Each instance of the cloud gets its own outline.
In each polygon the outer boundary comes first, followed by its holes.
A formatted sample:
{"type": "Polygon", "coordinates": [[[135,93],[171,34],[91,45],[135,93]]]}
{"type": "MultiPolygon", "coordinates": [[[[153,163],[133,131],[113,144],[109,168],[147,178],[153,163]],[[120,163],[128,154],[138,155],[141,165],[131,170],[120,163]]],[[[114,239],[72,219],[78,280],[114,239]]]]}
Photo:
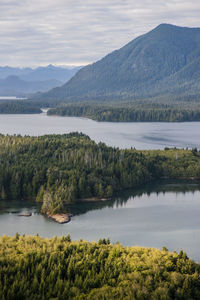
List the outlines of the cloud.
{"type": "Polygon", "coordinates": [[[166,1],[158,0],[87,0],[83,1],[79,0],[36,0],[32,1],[26,0],[0,0],[0,38],[1,42],[0,55],[0,65],[8,65],[29,66],[47,64],[51,63],[58,64],[75,64],[77,65],[89,63],[97,60],[113,50],[119,48],[137,36],[142,34],[152,29],[160,23],[169,23],[182,26],[195,27],[199,27],[200,1],[196,0],[191,1],[187,0],[170,0],[166,1]]]}

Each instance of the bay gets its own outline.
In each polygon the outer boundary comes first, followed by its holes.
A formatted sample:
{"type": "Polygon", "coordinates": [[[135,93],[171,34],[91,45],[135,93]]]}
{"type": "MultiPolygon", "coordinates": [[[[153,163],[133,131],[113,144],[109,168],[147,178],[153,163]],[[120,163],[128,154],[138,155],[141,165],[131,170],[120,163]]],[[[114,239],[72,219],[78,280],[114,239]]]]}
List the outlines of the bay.
{"type": "Polygon", "coordinates": [[[90,136],[90,138],[98,142],[103,142],[110,146],[122,148],[129,148],[134,147],[137,149],[163,149],[166,147],[192,148],[196,147],[200,150],[200,122],[170,123],[159,123],[161,122],[144,123],[140,122],[136,123],[125,123],[103,122],[97,122],[86,118],[47,116],[45,112],[41,114],[31,115],[0,115],[0,133],[5,134],[12,134],[31,135],[35,136],[47,134],[59,134],[68,133],[74,131],[82,132],[90,136]]]}
{"type": "Polygon", "coordinates": [[[113,243],[118,241],[124,245],[131,246],[140,246],[161,248],[165,246],[172,251],[179,251],[182,249],[193,259],[200,261],[199,251],[200,245],[200,186],[197,184],[173,184],[160,184],[149,186],[136,191],[127,191],[120,194],[112,200],[107,202],[87,203],[80,203],[69,207],[71,213],[74,214],[70,223],[60,225],[38,213],[41,207],[37,204],[20,201],[8,202],[1,202],[0,207],[0,235],[6,234],[13,235],[17,232],[28,235],[33,234],[38,234],[44,237],[60,236],[70,234],[73,240],[77,240],[82,239],[90,241],[98,241],[98,238],[109,237],[113,243]],[[32,212],[32,217],[19,217],[18,213],[27,212],[32,212]]]}
{"type": "MultiPolygon", "coordinates": [[[[161,184],[156,187],[153,185],[138,191],[130,191],[119,194],[116,198],[109,202],[85,203],[71,206],[70,210],[74,215],[70,223],[61,225],[50,220],[40,214],[40,206],[35,203],[17,201],[6,203],[0,201],[0,234],[15,235],[16,232],[28,234],[38,234],[45,237],[60,236],[69,233],[73,239],[97,240],[103,237],[109,237],[113,243],[118,241],[124,245],[132,246],[136,245],[150,247],[159,247],[165,246],[170,250],[178,250],[183,249],[193,259],[200,261],[199,251],[200,241],[200,189],[198,185],[173,184],[165,185],[161,184]],[[32,217],[17,217],[18,213],[27,211],[32,212],[32,217]]],[[[48,116],[44,113],[36,115],[0,115],[0,134],[16,134],[37,136],[47,134],[61,134],[76,131],[82,132],[88,135],[97,142],[104,142],[108,145],[121,148],[152,149],[161,149],[168,147],[192,148],[196,147],[200,149],[200,122],[170,123],[101,123],[84,118],[48,116]]]]}

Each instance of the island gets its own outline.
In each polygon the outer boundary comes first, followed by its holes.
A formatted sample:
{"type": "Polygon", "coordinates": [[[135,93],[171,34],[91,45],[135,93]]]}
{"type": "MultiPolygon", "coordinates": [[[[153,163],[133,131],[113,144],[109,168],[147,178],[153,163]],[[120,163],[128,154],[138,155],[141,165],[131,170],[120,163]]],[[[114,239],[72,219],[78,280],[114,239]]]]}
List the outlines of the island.
{"type": "Polygon", "coordinates": [[[66,214],[62,213],[58,213],[56,214],[47,214],[48,217],[56,222],[60,224],[64,224],[70,222],[71,218],[72,215],[70,214],[64,213],[66,214]]]}
{"type": "Polygon", "coordinates": [[[112,198],[120,191],[127,189],[135,189],[147,183],[153,182],[160,179],[191,179],[199,181],[200,159],[200,153],[198,149],[174,149],[165,148],[165,150],[150,150],[122,149],[109,147],[102,143],[96,143],[84,134],[75,132],[70,134],[58,135],[55,134],[35,137],[15,135],[14,136],[4,135],[0,135],[0,199],[7,202],[16,199],[36,201],[41,204],[41,211],[44,215],[48,216],[61,223],[70,222],[70,210],[69,205],[75,203],[79,203],[83,201],[105,201],[112,198]]]}

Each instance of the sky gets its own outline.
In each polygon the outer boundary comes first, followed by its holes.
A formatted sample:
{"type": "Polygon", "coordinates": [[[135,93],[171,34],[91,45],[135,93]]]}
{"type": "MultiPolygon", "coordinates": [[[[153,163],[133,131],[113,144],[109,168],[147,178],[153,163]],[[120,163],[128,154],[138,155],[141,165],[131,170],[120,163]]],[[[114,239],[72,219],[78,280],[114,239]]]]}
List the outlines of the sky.
{"type": "Polygon", "coordinates": [[[0,66],[6,66],[4,65],[23,67],[28,66],[33,67],[50,64],[61,65],[85,65],[98,60],[112,51],[121,47],[138,36],[147,32],[162,23],[168,23],[181,26],[192,27],[200,27],[200,0],[86,0],[0,0],[0,39],[1,43],[0,52],[0,66]]]}

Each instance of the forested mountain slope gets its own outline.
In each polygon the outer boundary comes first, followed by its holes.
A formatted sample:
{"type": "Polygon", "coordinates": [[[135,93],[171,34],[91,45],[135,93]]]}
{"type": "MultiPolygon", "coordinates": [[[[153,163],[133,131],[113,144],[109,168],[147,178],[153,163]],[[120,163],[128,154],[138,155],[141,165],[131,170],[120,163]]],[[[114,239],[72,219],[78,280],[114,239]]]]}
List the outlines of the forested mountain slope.
{"type": "Polygon", "coordinates": [[[166,24],[161,24],[150,32],[135,39],[120,49],[111,53],[96,63],[87,66],[81,69],[71,80],[61,87],[52,90],[39,96],[40,99],[65,100],[106,100],[113,99],[117,100],[153,97],[160,95],[187,95],[200,95],[200,28],[190,28],[182,27],[166,24]]]}

